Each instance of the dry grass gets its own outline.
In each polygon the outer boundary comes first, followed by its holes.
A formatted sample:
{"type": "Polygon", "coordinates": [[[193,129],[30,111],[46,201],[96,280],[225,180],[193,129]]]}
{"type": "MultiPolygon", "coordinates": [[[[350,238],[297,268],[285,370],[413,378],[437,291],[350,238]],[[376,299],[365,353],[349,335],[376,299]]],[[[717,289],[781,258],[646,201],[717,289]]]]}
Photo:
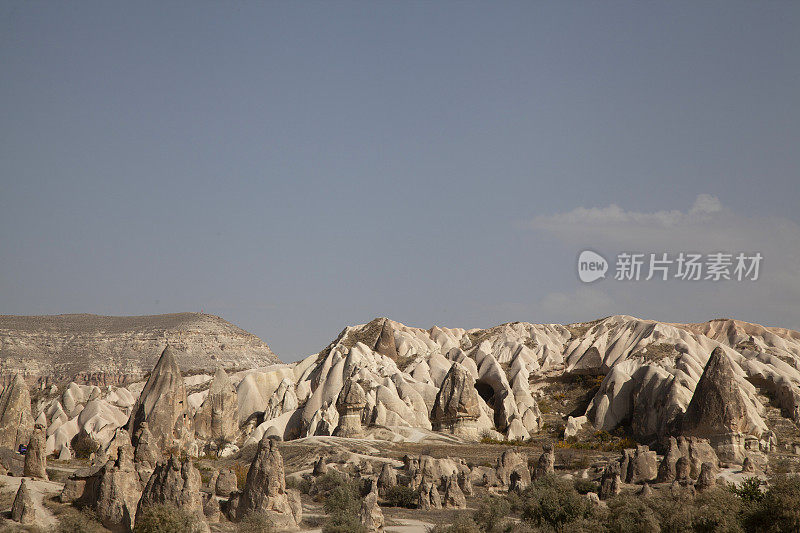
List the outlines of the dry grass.
{"type": "Polygon", "coordinates": [[[646,363],[657,362],[667,358],[675,358],[679,353],[673,344],[663,343],[653,343],[632,354],[632,357],[642,358],[646,363]]]}

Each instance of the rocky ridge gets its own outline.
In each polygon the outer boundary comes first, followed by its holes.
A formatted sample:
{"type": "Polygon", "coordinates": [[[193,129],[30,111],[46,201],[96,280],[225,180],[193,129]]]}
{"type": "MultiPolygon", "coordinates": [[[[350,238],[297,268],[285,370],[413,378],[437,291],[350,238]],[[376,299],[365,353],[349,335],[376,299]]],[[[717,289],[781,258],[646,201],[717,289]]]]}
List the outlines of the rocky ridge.
{"type": "Polygon", "coordinates": [[[0,376],[7,378],[16,374],[24,375],[30,384],[39,381],[46,384],[74,381],[80,384],[119,385],[142,379],[154,365],[167,341],[178,351],[178,362],[185,373],[214,372],[219,367],[229,370],[260,367],[279,362],[268,345],[255,336],[216,316],[198,313],[178,313],[161,315],[120,317],[79,314],[40,316],[0,315],[0,376]]]}

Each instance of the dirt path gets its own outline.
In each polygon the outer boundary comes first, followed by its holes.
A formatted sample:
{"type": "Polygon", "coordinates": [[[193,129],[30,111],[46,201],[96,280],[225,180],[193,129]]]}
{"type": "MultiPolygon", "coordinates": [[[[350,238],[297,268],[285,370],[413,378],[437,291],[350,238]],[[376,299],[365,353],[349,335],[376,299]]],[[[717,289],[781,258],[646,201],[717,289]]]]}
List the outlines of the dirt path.
{"type": "MultiPolygon", "coordinates": [[[[427,533],[428,531],[434,524],[418,520],[408,519],[394,519],[398,524],[384,527],[387,533],[427,533]]],[[[300,533],[321,533],[322,529],[320,528],[316,528],[314,529],[306,529],[300,530],[300,533]]]]}
{"type": "MultiPolygon", "coordinates": [[[[47,528],[57,525],[57,521],[51,512],[43,505],[42,501],[44,497],[60,493],[63,488],[63,484],[54,482],[39,480],[32,480],[28,478],[27,482],[36,510],[36,524],[47,528]]],[[[19,489],[22,478],[2,475],[0,478],[0,491],[14,495],[19,489]]],[[[10,511],[10,508],[2,511],[10,511]]]]}

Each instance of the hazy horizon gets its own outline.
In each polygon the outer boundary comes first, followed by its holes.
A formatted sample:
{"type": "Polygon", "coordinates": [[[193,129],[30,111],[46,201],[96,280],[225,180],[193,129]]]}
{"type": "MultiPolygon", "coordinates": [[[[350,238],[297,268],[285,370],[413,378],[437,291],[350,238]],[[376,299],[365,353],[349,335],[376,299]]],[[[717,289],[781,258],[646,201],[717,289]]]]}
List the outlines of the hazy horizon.
{"type": "Polygon", "coordinates": [[[286,362],[320,351],[346,326],[385,316],[411,326],[487,327],[507,322],[572,323],[620,314],[670,322],[699,322],[723,317],[800,330],[800,67],[800,4],[787,2],[360,3],[139,3],[134,5],[7,2],[0,5],[1,128],[0,133],[0,313],[18,315],[65,314],[135,315],[201,311],[221,317],[262,338],[286,362]],[[595,250],[612,264],[617,253],[762,253],[763,264],[757,281],[616,281],[612,277],[582,284],[575,269],[582,250],[595,250]]]}

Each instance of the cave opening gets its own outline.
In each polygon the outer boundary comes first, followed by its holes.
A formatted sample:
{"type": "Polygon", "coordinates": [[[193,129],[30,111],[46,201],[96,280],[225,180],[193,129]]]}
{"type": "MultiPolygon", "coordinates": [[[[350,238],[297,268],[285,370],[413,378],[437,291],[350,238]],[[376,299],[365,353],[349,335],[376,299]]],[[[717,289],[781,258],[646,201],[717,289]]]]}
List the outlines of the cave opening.
{"type": "Polygon", "coordinates": [[[477,391],[480,396],[490,407],[494,407],[494,389],[489,385],[485,383],[480,382],[476,382],[475,387],[477,391]]]}

